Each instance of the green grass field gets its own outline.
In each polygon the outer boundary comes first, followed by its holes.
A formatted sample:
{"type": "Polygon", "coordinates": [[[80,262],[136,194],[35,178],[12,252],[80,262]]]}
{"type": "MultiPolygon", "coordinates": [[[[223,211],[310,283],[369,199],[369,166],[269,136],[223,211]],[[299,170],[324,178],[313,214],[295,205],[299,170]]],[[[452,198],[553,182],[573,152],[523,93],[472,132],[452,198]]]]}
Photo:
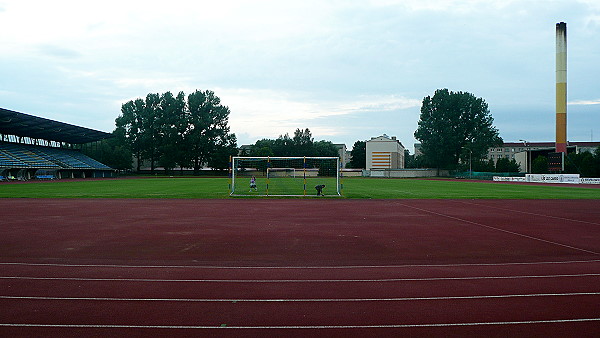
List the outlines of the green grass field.
{"type": "MultiPolygon", "coordinates": [[[[600,189],[561,185],[549,185],[501,184],[489,182],[477,182],[458,180],[390,179],[348,178],[343,180],[343,198],[420,199],[583,199],[600,199],[600,189]]],[[[135,179],[123,178],[118,179],[70,181],[30,182],[20,184],[0,183],[0,198],[228,198],[228,178],[145,178],[135,179]]],[[[314,195],[312,187],[309,194],[314,195]]]]}

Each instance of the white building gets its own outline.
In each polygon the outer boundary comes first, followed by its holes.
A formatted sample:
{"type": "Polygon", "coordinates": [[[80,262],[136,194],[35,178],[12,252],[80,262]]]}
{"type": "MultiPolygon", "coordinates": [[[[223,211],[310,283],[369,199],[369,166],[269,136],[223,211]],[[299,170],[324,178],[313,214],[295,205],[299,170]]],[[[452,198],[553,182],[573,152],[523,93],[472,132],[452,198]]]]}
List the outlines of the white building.
{"type": "Polygon", "coordinates": [[[405,149],[401,142],[397,140],[395,136],[390,137],[384,134],[384,135],[378,137],[374,137],[370,140],[366,141],[366,170],[381,169],[404,169],[404,151],[405,149]]]}

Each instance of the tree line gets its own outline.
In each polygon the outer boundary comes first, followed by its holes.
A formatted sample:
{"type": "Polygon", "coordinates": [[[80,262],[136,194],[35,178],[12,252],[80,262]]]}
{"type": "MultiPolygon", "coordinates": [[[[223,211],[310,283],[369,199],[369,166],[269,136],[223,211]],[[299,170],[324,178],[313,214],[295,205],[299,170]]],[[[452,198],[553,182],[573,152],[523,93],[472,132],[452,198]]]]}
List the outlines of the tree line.
{"type": "MultiPolygon", "coordinates": [[[[238,155],[236,136],[230,132],[228,124],[229,108],[222,105],[220,100],[211,90],[197,91],[186,96],[182,91],[175,96],[170,92],[148,94],[144,99],[140,98],[126,102],[121,108],[121,113],[115,121],[114,138],[106,140],[92,150],[93,157],[114,168],[124,169],[131,168],[132,157],[136,157],[138,166],[145,161],[149,162],[152,171],[159,165],[168,170],[176,167],[193,168],[196,175],[204,164],[215,169],[227,169],[230,156],[238,155]]],[[[437,89],[434,95],[423,98],[418,127],[413,136],[421,142],[423,156],[405,155],[405,168],[434,167],[448,169],[467,170],[470,166],[474,171],[501,172],[518,172],[519,167],[516,161],[502,158],[496,162],[486,159],[487,149],[499,146],[503,143],[485,100],[467,92],[453,92],[446,89],[437,89]]],[[[241,155],[248,156],[276,156],[280,157],[297,156],[338,156],[338,149],[331,141],[315,141],[309,129],[297,128],[292,136],[286,133],[275,139],[260,139],[249,147],[243,149],[241,155]]],[[[566,158],[565,173],[578,173],[588,177],[600,177],[600,149],[594,153],[570,154],[566,158]]],[[[366,141],[356,141],[352,148],[349,168],[366,168],[366,141]]],[[[532,173],[547,173],[547,159],[541,157],[534,160],[532,173]]]]}
{"type": "Polygon", "coordinates": [[[137,159],[137,172],[143,162],[148,162],[153,173],[158,165],[169,171],[176,167],[194,169],[194,174],[198,174],[204,164],[214,169],[227,169],[230,155],[237,155],[237,142],[235,134],[231,133],[228,124],[229,108],[221,104],[220,98],[210,90],[202,91],[197,90],[186,96],[184,92],[179,92],[175,97],[171,92],[147,94],[146,99],[138,98],[124,103],[121,108],[121,113],[115,120],[116,128],[113,132],[114,138],[107,140],[100,146],[101,156],[106,164],[119,169],[131,168],[132,156],[137,159]]]}
{"type": "MultiPolygon", "coordinates": [[[[597,147],[593,153],[588,151],[579,153],[570,153],[565,156],[564,163],[565,168],[564,173],[575,174],[579,174],[583,177],[600,177],[600,147],[597,147]]],[[[548,166],[548,162],[546,157],[541,155],[532,160],[532,173],[542,174],[549,173],[548,166]]]]}
{"type": "Polygon", "coordinates": [[[338,157],[338,148],[330,141],[323,140],[315,141],[309,129],[303,129],[297,128],[292,138],[288,133],[281,135],[276,139],[261,139],[257,141],[247,149],[243,150],[242,155],[247,156],[265,157],[269,156],[284,157],[296,156],[319,157],[338,157]]]}
{"type": "MultiPolygon", "coordinates": [[[[139,171],[142,163],[149,163],[152,173],[158,167],[163,167],[167,171],[177,168],[193,168],[196,175],[204,165],[214,169],[228,169],[230,156],[237,156],[239,151],[235,134],[231,133],[228,124],[229,108],[222,105],[220,99],[210,90],[196,91],[186,96],[184,92],[179,92],[175,97],[171,92],[161,93],[148,93],[146,97],[128,101],[121,106],[121,113],[115,120],[116,127],[113,133],[113,137],[85,150],[87,154],[116,169],[133,169],[132,158],[136,159],[137,166],[134,170],[139,171]]],[[[242,150],[241,156],[277,156],[338,157],[338,148],[330,141],[323,140],[315,141],[309,129],[297,128],[292,137],[287,133],[275,139],[260,139],[248,148],[242,150]]]]}

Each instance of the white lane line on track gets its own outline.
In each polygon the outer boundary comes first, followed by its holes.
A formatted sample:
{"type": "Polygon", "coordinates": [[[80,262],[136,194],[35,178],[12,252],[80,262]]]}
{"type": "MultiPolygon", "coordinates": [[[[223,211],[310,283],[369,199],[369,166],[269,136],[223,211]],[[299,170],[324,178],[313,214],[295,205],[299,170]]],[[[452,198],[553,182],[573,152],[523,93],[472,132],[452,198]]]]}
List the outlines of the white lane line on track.
{"type": "Polygon", "coordinates": [[[0,265],[29,266],[67,267],[86,267],[109,268],[150,268],[154,269],[158,268],[171,269],[177,269],[181,268],[188,269],[283,269],[373,269],[396,268],[409,268],[422,267],[426,268],[435,267],[454,267],[485,266],[508,266],[531,265],[569,264],[586,263],[599,263],[600,259],[593,260],[554,261],[532,262],[519,262],[497,263],[469,263],[447,264],[416,264],[394,265],[360,265],[338,266],[205,266],[183,265],[127,265],[105,264],[69,264],[47,263],[33,263],[11,262],[0,262],[0,265]]]}
{"type": "Polygon", "coordinates": [[[600,253],[589,250],[576,247],[565,244],[552,241],[511,231],[480,223],[472,221],[466,219],[432,211],[425,209],[401,203],[398,204],[410,208],[422,211],[430,214],[455,220],[462,222],[471,224],[506,233],[530,239],[546,243],[563,247],[578,251],[596,255],[600,255],[600,253]]]}
{"type": "Polygon", "coordinates": [[[518,213],[537,216],[542,217],[568,221],[587,224],[596,225],[600,225],[600,223],[593,222],[567,218],[563,217],[547,215],[548,214],[542,214],[517,210],[494,206],[463,201],[456,201],[468,205],[474,205],[480,207],[484,207],[513,212],[514,213],[518,213]]]}
{"type": "Polygon", "coordinates": [[[205,283],[213,282],[218,283],[330,283],[353,282],[389,282],[432,281],[472,280],[517,279],[542,278],[558,278],[599,277],[600,273],[590,273],[588,274],[566,274],[544,275],[528,275],[506,276],[481,276],[459,277],[400,278],[366,279],[161,279],[139,278],[97,278],[75,277],[40,277],[18,276],[0,276],[0,280],[46,280],[69,281],[107,281],[130,282],[184,282],[188,283],[192,282],[205,283]]]}
{"type": "Polygon", "coordinates": [[[241,329],[245,330],[256,329],[356,329],[399,328],[449,327],[472,326],[501,325],[523,325],[544,324],[592,322],[600,321],[600,318],[576,318],[574,319],[533,320],[527,321],[478,322],[456,323],[436,323],[414,324],[394,324],[372,325],[317,325],[295,326],[211,326],[175,325],[122,325],[100,324],[42,324],[20,323],[0,323],[0,327],[25,327],[60,328],[95,328],[160,329],[218,329],[222,330],[241,329]]]}
{"type": "Polygon", "coordinates": [[[385,302],[408,301],[424,301],[447,300],[469,300],[492,299],[517,298],[542,297],[548,297],[599,296],[600,292],[581,292],[577,293],[550,293],[528,294],[490,295],[468,296],[449,296],[427,297],[410,297],[388,298],[334,298],[296,299],[198,299],[176,298],[127,298],[105,297],[55,297],[21,296],[0,296],[0,299],[13,300],[41,300],[64,301],[117,301],[140,302],[268,302],[272,303],[297,302],[385,302]]]}

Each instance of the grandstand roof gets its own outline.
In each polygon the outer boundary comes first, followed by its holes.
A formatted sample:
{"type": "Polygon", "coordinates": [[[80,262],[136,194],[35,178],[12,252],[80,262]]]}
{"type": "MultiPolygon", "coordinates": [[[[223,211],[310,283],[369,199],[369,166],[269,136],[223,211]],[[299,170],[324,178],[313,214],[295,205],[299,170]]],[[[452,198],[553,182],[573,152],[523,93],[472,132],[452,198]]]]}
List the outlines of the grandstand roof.
{"type": "Polygon", "coordinates": [[[0,108],[0,134],[4,134],[25,137],[75,144],[79,144],[97,141],[111,137],[112,134],[87,128],[47,119],[13,111],[4,108],[0,108]]]}

